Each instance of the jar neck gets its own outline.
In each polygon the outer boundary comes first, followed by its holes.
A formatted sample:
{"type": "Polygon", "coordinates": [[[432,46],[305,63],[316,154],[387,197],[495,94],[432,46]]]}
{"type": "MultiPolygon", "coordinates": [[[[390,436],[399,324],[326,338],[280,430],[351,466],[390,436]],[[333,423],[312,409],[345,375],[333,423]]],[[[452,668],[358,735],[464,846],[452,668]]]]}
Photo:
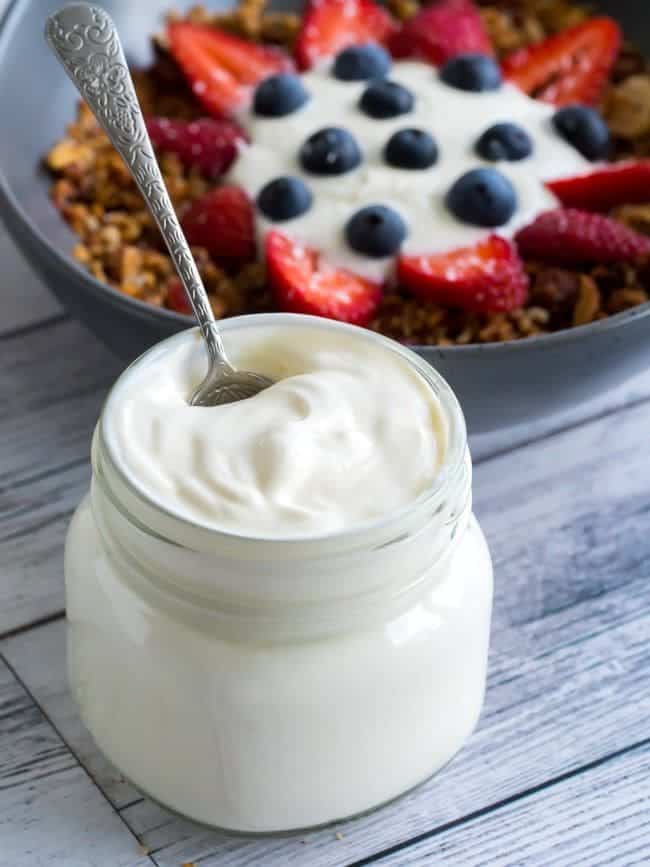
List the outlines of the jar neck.
{"type": "MultiPolygon", "coordinates": [[[[440,576],[468,519],[471,507],[471,468],[462,413],[453,393],[444,381],[428,364],[407,350],[390,343],[386,350],[401,355],[433,392],[443,412],[447,440],[443,464],[430,489],[406,508],[365,526],[327,536],[283,539],[247,538],[183,520],[146,496],[112,459],[100,421],[93,442],[92,505],[104,545],[119,565],[119,572],[139,590],[175,614],[237,634],[249,634],[270,639],[288,634],[306,636],[345,629],[392,615],[440,576]]],[[[384,341],[375,335],[363,339],[384,341]]]]}
{"type": "Polygon", "coordinates": [[[96,458],[91,494],[92,507],[103,544],[113,560],[120,575],[142,596],[171,615],[232,638],[253,639],[267,641],[314,637],[345,631],[396,617],[442,577],[471,512],[471,464],[467,451],[456,475],[434,503],[388,528],[378,538],[364,540],[355,546],[338,546],[335,536],[325,544],[293,542],[279,550],[270,542],[238,550],[196,551],[157,535],[114,499],[100,462],[96,458]]]}

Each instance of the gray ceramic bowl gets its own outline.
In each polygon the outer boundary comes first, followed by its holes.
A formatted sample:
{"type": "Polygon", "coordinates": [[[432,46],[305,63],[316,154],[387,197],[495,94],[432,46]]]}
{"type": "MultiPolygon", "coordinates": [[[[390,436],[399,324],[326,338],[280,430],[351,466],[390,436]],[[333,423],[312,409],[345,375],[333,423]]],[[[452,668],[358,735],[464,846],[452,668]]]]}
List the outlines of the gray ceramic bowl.
{"type": "MultiPolygon", "coordinates": [[[[36,271],[66,307],[82,320],[100,339],[126,360],[134,357],[156,341],[189,325],[189,319],[169,311],[150,307],[97,282],[68,255],[75,240],[48,199],[48,179],[39,167],[42,155],[61,133],[74,112],[76,92],[45,46],[42,33],[45,17],[62,5],[62,0],[14,0],[6,13],[0,31],[0,114],[3,130],[0,140],[0,210],[9,230],[36,271]]],[[[478,432],[497,429],[552,413],[596,395],[642,370],[650,361],[650,303],[639,308],[581,328],[512,343],[448,348],[421,348],[420,353],[445,376],[460,397],[471,431],[478,432]]],[[[192,4],[173,0],[104,0],[102,4],[116,20],[131,61],[143,64],[149,55],[149,36],[168,7],[183,8],[192,4]]],[[[640,0],[609,0],[596,5],[616,16],[650,54],[650,24],[640,0]]],[[[278,8],[295,8],[300,0],[278,0],[278,8]]],[[[208,6],[227,8],[230,0],[213,0],[208,6]]]]}

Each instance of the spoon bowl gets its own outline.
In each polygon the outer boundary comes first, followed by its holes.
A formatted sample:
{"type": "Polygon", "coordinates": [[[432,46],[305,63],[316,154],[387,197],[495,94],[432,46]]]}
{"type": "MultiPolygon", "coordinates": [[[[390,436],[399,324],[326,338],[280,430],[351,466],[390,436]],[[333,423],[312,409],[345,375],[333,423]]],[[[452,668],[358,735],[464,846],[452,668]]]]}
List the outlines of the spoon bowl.
{"type": "Polygon", "coordinates": [[[222,369],[218,366],[212,364],[205,378],[196,390],[190,399],[191,406],[212,406],[240,401],[254,396],[261,391],[273,384],[272,380],[262,375],[247,371],[238,370],[234,368],[222,369]]]}

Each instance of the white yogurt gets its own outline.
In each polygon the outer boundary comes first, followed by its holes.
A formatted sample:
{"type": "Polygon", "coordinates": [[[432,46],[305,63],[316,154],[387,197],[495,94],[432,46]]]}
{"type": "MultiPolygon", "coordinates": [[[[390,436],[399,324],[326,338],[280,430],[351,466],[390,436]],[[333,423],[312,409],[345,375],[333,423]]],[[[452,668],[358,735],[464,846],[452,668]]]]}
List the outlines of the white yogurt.
{"type": "Polygon", "coordinates": [[[482,165],[495,166],[475,154],[474,145],[484,130],[498,122],[514,122],[525,128],[533,140],[533,155],[519,162],[499,162],[496,167],[511,180],[518,197],[518,208],[510,221],[495,231],[508,238],[542,212],[557,205],[557,200],[544,185],[543,181],[584,172],[591,164],[557,133],[551,123],[554,107],[530,98],[512,84],[504,83],[498,90],[478,93],[462,91],[444,84],[430,65],[416,61],[394,61],[389,77],[410,89],[416,97],[414,111],[392,119],[376,120],[360,112],[357,104],[367,82],[343,82],[330,75],[330,61],[302,75],[304,84],[312,98],[299,110],[282,118],[259,117],[250,110],[241,114],[240,121],[249,133],[251,144],[242,146],[229,179],[244,188],[253,199],[267,182],[281,175],[300,175],[315,196],[311,207],[302,217],[274,224],[257,212],[256,221],[260,240],[273,227],[321,251],[327,261],[372,279],[386,279],[393,266],[393,258],[370,259],[349,248],[343,234],[344,225],[357,210],[372,203],[393,207],[407,223],[409,234],[401,250],[406,254],[436,253],[472,244],[486,235],[488,230],[458,221],[445,207],[445,195],[456,179],[467,171],[482,165]],[[355,136],[365,158],[355,170],[335,177],[320,177],[303,172],[296,155],[307,136],[326,126],[343,126],[355,136]],[[438,162],[428,170],[412,171],[387,166],[381,154],[391,134],[404,127],[420,127],[434,135],[440,150],[438,162]]]}
{"type": "Polygon", "coordinates": [[[245,535],[288,538],[347,530],[409,504],[430,487],[445,456],[445,430],[441,409],[431,391],[400,356],[387,352],[383,345],[359,340],[355,331],[305,327],[301,329],[279,329],[247,348],[241,344],[236,351],[238,366],[264,373],[278,382],[248,401],[207,408],[189,406],[188,397],[205,374],[205,350],[198,338],[181,341],[169,352],[133,368],[119,383],[110,400],[105,426],[106,438],[120,466],[152,500],[163,503],[175,514],[200,524],[245,535]]]}
{"type": "Polygon", "coordinates": [[[240,414],[219,413],[210,429],[185,417],[177,400],[201,373],[195,333],[187,332],[159,345],[122,376],[105,405],[93,445],[93,482],[69,529],[65,557],[69,676],[81,716],[100,748],[122,774],[159,802],[198,821],[237,831],[283,831],[328,823],[378,806],[426,779],[455,755],[477,722],[484,693],[492,593],[491,561],[482,533],[471,515],[470,468],[462,416],[450,389],[421,359],[374,334],[323,320],[274,314],[224,322],[226,345],[236,361],[257,359],[267,373],[288,378],[240,414]],[[228,452],[224,485],[243,487],[242,503],[210,481],[210,504],[179,492],[174,460],[206,482],[209,477],[179,443],[156,444],[155,426],[168,427],[175,437],[198,438],[199,451],[228,452]],[[333,432],[328,444],[345,464],[348,476],[388,499],[376,504],[341,475],[324,445],[301,444],[290,430],[304,421],[303,436],[319,440],[320,428],[333,432]],[[286,432],[287,453],[270,451],[253,473],[254,438],[265,439],[277,425],[286,432]],[[239,514],[246,526],[276,535],[290,531],[291,539],[250,537],[217,531],[239,514]],[[291,349],[286,369],[272,359],[269,350],[278,339],[291,349]],[[309,503],[308,517],[291,529],[283,499],[295,510],[309,503]],[[390,391],[385,408],[374,406],[380,374],[390,391]],[[325,469],[335,474],[351,505],[325,480],[325,469]],[[268,482],[270,455],[278,458],[277,489],[268,482]],[[244,471],[234,460],[236,434],[242,434],[244,471]],[[297,448],[305,476],[284,464],[297,448]],[[256,518],[248,495],[257,488],[262,519],[256,518]],[[330,509],[337,527],[328,537],[310,533],[331,526],[330,509]],[[367,376],[371,393],[361,394],[355,384],[367,376]],[[219,431],[229,423],[242,423],[242,431],[219,431]],[[333,433],[338,428],[346,448],[339,450],[333,433]],[[131,402],[137,391],[144,404],[141,412],[131,402]]]}

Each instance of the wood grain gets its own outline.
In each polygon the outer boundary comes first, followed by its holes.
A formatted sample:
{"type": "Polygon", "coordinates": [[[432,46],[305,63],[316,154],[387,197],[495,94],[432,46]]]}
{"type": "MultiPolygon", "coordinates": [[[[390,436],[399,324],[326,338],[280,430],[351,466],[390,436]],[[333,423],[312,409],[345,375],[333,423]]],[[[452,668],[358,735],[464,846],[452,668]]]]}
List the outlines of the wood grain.
{"type": "Polygon", "coordinates": [[[0,631],[6,632],[62,610],[64,605],[63,590],[63,544],[70,516],[86,489],[91,474],[87,462],[83,461],[60,472],[39,476],[22,485],[5,490],[0,497],[0,562],[2,566],[2,580],[0,584],[0,631]]]}
{"type": "MultiPolygon", "coordinates": [[[[560,780],[491,812],[435,834],[415,845],[406,847],[385,858],[371,861],[379,867],[425,867],[431,865],[501,867],[505,864],[534,867],[596,867],[629,867],[648,863],[650,851],[650,743],[630,748],[578,774],[560,780]]],[[[361,860],[348,867],[359,867],[366,862],[361,860]]]]}
{"type": "MultiPolygon", "coordinates": [[[[358,821],[309,835],[307,844],[299,838],[257,841],[240,840],[209,832],[174,817],[144,799],[122,807],[122,816],[136,834],[153,850],[159,867],[176,867],[185,860],[200,860],[201,866],[240,867],[253,863],[313,865],[317,867],[337,867],[386,849],[479,810],[488,811],[506,799],[614,753],[648,733],[650,714],[650,608],[646,579],[638,579],[595,600],[589,599],[530,623],[498,627],[494,632],[486,706],[478,731],[455,761],[433,780],[387,808],[358,821]]],[[[97,756],[70,703],[64,679],[64,624],[60,621],[5,641],[2,649],[77,754],[109,797],[127,799],[134,794],[127,789],[116,789],[115,772],[97,756]]],[[[506,595],[503,585],[497,596],[497,613],[506,595]]]]}
{"type": "Polygon", "coordinates": [[[0,866],[10,867],[145,867],[154,863],[138,851],[138,842],[93,783],[3,660],[0,658],[0,866]]]}
{"type": "Polygon", "coordinates": [[[65,663],[65,622],[61,619],[53,623],[21,634],[0,644],[0,651],[5,652],[11,663],[17,665],[16,670],[71,747],[74,753],[112,803],[119,808],[141,798],[138,792],[125,782],[96,749],[91,737],[81,722],[67,690],[65,663]]]}
{"type": "Polygon", "coordinates": [[[86,458],[89,452],[89,441],[105,392],[122,367],[93,337],[74,321],[65,319],[28,333],[4,339],[0,343],[3,360],[0,370],[0,416],[2,427],[2,450],[0,454],[0,481],[5,488],[30,478],[86,458]]]}
{"type": "Polygon", "coordinates": [[[0,349],[7,361],[0,366],[0,559],[3,566],[3,580],[0,584],[0,634],[51,615],[63,609],[62,578],[62,545],[69,517],[87,486],[90,474],[88,458],[91,437],[106,390],[122,366],[76,323],[64,319],[33,331],[0,341],[0,349]]]}
{"type": "MultiPolygon", "coordinates": [[[[16,330],[61,313],[61,308],[54,296],[45,289],[17,250],[0,223],[0,259],[3,277],[1,286],[2,308],[2,316],[0,320],[0,335],[16,330]]],[[[0,14],[5,3],[0,0],[0,14]]]]}
{"type": "Polygon", "coordinates": [[[505,591],[496,626],[529,622],[585,599],[598,597],[603,592],[640,576],[650,576],[650,467],[646,433],[650,428],[650,404],[644,403],[482,463],[475,472],[475,507],[490,543],[500,589],[505,591]]]}

